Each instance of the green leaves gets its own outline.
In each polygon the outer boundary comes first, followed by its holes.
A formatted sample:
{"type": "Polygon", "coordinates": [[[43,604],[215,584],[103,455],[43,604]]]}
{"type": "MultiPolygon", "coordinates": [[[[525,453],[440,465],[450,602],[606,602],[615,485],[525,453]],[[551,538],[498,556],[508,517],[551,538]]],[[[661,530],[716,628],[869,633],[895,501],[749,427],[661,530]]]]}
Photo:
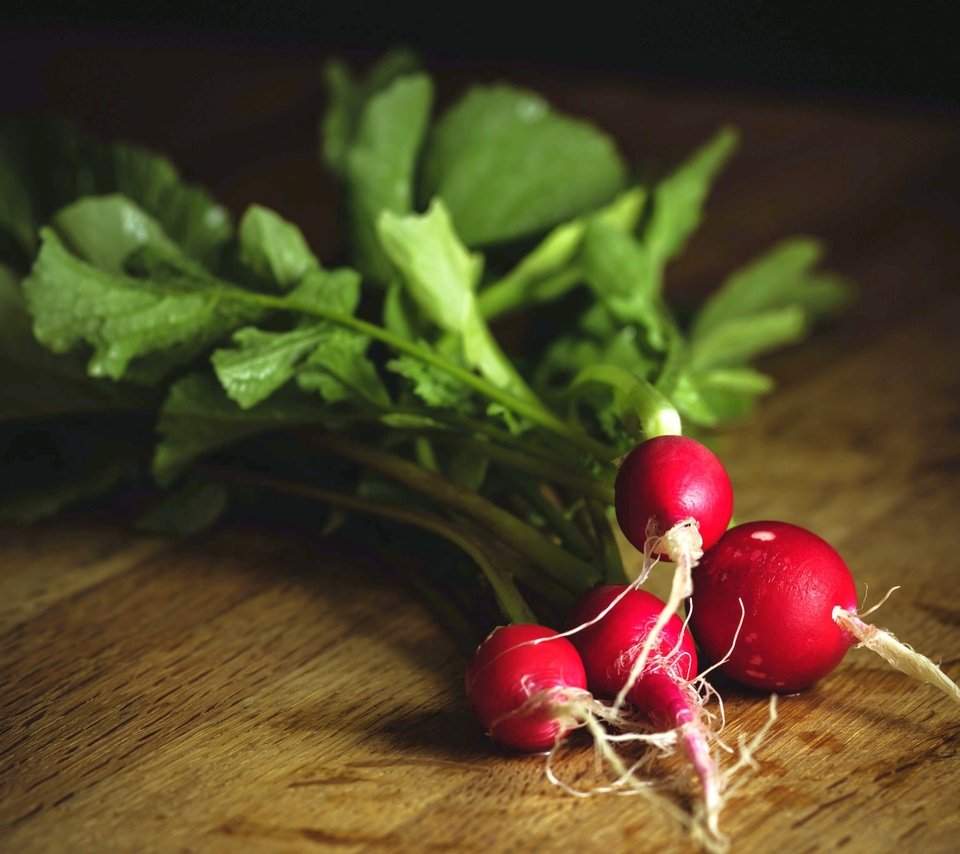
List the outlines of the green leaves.
{"type": "Polygon", "coordinates": [[[160,412],[158,429],[162,437],[153,459],[153,474],[161,485],[169,485],[196,457],[266,431],[336,422],[320,403],[304,397],[279,395],[247,410],[241,409],[229,399],[213,377],[194,373],[173,384],[160,412]]]}
{"type": "Polygon", "coordinates": [[[12,123],[0,127],[0,221],[0,231],[6,231],[14,241],[27,255],[34,249],[38,224],[36,204],[31,194],[27,149],[12,123]]]}
{"type": "Polygon", "coordinates": [[[413,392],[429,406],[467,412],[471,398],[471,391],[450,375],[422,361],[408,357],[401,357],[387,362],[388,369],[404,377],[410,382],[413,392]]]}
{"type": "Polygon", "coordinates": [[[241,408],[248,409],[267,398],[296,375],[301,364],[318,346],[322,331],[313,326],[306,326],[289,332],[266,332],[250,327],[239,330],[233,337],[235,348],[216,350],[211,359],[217,377],[227,393],[241,408]]]}
{"type": "Polygon", "coordinates": [[[321,126],[321,150],[327,165],[336,173],[342,176],[346,173],[348,152],[357,132],[364,109],[371,98],[398,78],[418,71],[419,63],[409,51],[395,50],[384,55],[368,72],[363,80],[356,81],[345,64],[338,61],[330,62],[325,70],[329,96],[327,108],[321,126]]]}
{"type": "Polygon", "coordinates": [[[109,163],[111,175],[106,179],[102,192],[117,192],[132,200],[157,220],[166,233],[180,248],[185,255],[204,263],[214,262],[222,246],[232,236],[232,225],[227,210],[212,200],[204,191],[182,182],[178,172],[168,160],[132,146],[114,145],[105,155],[109,163]]]}
{"type": "Polygon", "coordinates": [[[648,248],[630,236],[599,220],[594,220],[587,226],[583,243],[582,256],[586,279],[615,318],[622,323],[637,325],[645,331],[646,344],[653,349],[663,351],[666,345],[666,328],[670,322],[659,296],[659,280],[654,261],[648,248]]]}
{"type": "Polygon", "coordinates": [[[126,259],[145,246],[151,246],[158,255],[179,254],[179,248],[168,238],[157,221],[123,195],[85,197],[63,208],[54,215],[53,222],[57,232],[80,257],[103,270],[113,273],[123,273],[126,259]]]}
{"type": "Polygon", "coordinates": [[[584,277],[581,261],[581,250],[588,221],[595,222],[624,233],[631,233],[636,228],[646,197],[643,188],[633,188],[624,192],[595,214],[584,215],[555,227],[503,277],[484,288],[479,295],[481,313],[488,319],[535,304],[555,300],[583,281],[584,277]]]}
{"type": "Polygon", "coordinates": [[[748,363],[762,354],[801,341],[816,318],[836,311],[850,300],[852,292],[848,283],[840,276],[815,270],[823,251],[815,240],[797,238],[780,244],[729,277],[701,308],[691,324],[690,338],[673,392],[681,409],[690,420],[708,426],[748,414],[756,397],[771,390],[773,385],[769,378],[749,367],[748,363]]]}
{"type": "MultiPolygon", "coordinates": [[[[234,347],[215,351],[210,359],[221,383],[230,397],[245,410],[253,407],[295,378],[301,390],[318,393],[330,403],[352,398],[359,405],[383,406],[390,402],[376,369],[365,354],[368,344],[368,337],[329,322],[304,319],[294,329],[265,331],[252,327],[240,329],[233,336],[234,347]]],[[[306,275],[284,303],[292,310],[329,312],[342,317],[352,316],[357,307],[360,296],[360,279],[355,271],[347,269],[324,271],[316,269],[306,275]]]]}
{"type": "Polygon", "coordinates": [[[625,184],[626,169],[609,137],[588,124],[558,114],[539,96],[521,89],[499,86],[473,88],[437,123],[426,153],[424,185],[426,197],[440,196],[449,209],[458,233],[468,246],[483,246],[528,236],[608,202],[625,184]]]}
{"type": "Polygon", "coordinates": [[[227,213],[202,191],[183,182],[167,160],[128,146],[101,146],[62,125],[26,121],[0,128],[0,458],[5,476],[30,484],[23,494],[5,493],[2,513],[31,519],[144,474],[151,456],[153,477],[171,490],[140,522],[152,530],[187,532],[210,523],[226,506],[226,483],[285,488],[339,506],[416,524],[457,542],[482,566],[506,613],[527,617],[526,588],[560,605],[600,574],[622,580],[601,507],[612,500],[611,461],[643,435],[679,430],[678,410],[686,425],[715,425],[743,416],[772,383],[751,361],[806,334],[814,320],[842,305],[849,291],[841,278],[816,270],[820,247],[809,239],[787,242],[731,276],[684,329],[666,305],[663,272],[698,227],[711,183],[735,146],[736,134],[724,130],[652,187],[627,186],[628,169],[604,132],[555,111],[537,95],[507,86],[475,87],[432,123],[433,85],[408,54],[390,54],[359,80],[337,63],[327,69],[331,92],[323,127],[323,156],[344,185],[350,268],[325,270],[299,228],[267,208],[251,206],[234,234],[227,213]],[[389,479],[390,502],[357,493],[357,465],[389,479]],[[503,324],[519,357],[508,359],[487,323],[522,308],[521,326],[503,324]]]}
{"type": "Polygon", "coordinates": [[[136,474],[141,449],[125,435],[143,428],[144,424],[128,423],[121,419],[113,423],[89,416],[81,419],[67,419],[48,423],[42,428],[26,429],[20,424],[0,427],[0,467],[4,473],[5,488],[0,496],[0,522],[33,522],[53,516],[69,505],[85,499],[98,497],[136,474]]]}
{"type": "Polygon", "coordinates": [[[467,364],[476,368],[495,385],[521,396],[530,394],[524,381],[496,343],[480,311],[475,294],[483,266],[483,258],[466,250],[456,235],[445,207],[439,199],[434,201],[425,215],[400,217],[384,211],[379,220],[380,239],[386,253],[403,278],[409,295],[427,317],[442,330],[458,337],[467,364]]]}
{"type": "Polygon", "coordinates": [[[185,536],[204,530],[216,521],[226,509],[230,495],[225,485],[199,478],[186,478],[184,482],[172,488],[142,514],[136,524],[138,529],[149,533],[185,536]]]}
{"type": "Polygon", "coordinates": [[[693,370],[717,366],[726,367],[745,363],[769,350],[796,342],[807,332],[807,316],[800,305],[788,305],[780,308],[739,317],[734,317],[708,331],[695,334],[689,344],[687,362],[693,370]]]}
{"type": "Polygon", "coordinates": [[[817,317],[836,311],[850,300],[851,290],[847,282],[835,274],[815,271],[823,250],[815,240],[795,239],[780,244],[747,266],[731,275],[703,306],[692,322],[689,362],[694,369],[739,366],[764,352],[798,341],[817,317]]]}
{"type": "Polygon", "coordinates": [[[362,335],[327,324],[304,325],[288,332],[266,332],[250,327],[239,330],[233,337],[235,348],[216,350],[211,359],[218,378],[228,395],[243,409],[248,409],[264,400],[295,377],[301,389],[319,392],[328,403],[350,398],[373,405],[385,406],[390,402],[374,366],[364,355],[368,342],[362,335]]]}
{"type": "Polygon", "coordinates": [[[733,153],[739,137],[734,129],[726,128],[720,131],[688,160],[655,187],[653,197],[653,213],[645,231],[645,243],[652,254],[661,264],[679,253],[701,220],[703,204],[715,176],[733,153]]]}
{"type": "Polygon", "coordinates": [[[55,212],[77,199],[92,195],[122,194],[155,219],[167,235],[190,257],[207,262],[212,261],[231,234],[230,219],[225,209],[217,204],[203,191],[182,182],[177,171],[168,160],[135,147],[121,144],[99,145],[64,123],[39,120],[21,120],[0,125],[0,230],[10,234],[29,258],[37,249],[39,228],[49,222],[55,212]]]}
{"type": "Polygon", "coordinates": [[[22,285],[33,318],[36,339],[57,353],[65,353],[84,342],[94,350],[87,368],[91,376],[119,379],[126,377],[154,380],[174,366],[183,363],[240,321],[260,315],[260,308],[227,301],[209,282],[185,277],[168,280],[137,279],[89,264],[70,252],[59,236],[49,227],[41,231],[42,247],[30,275],[22,285]],[[132,360],[155,354],[158,358],[141,373],[127,370],[132,360]]]}
{"type": "MultiPolygon", "coordinates": [[[[36,338],[57,352],[67,352],[83,342],[95,350],[87,370],[94,376],[154,379],[185,362],[242,324],[264,316],[271,302],[210,275],[179,255],[179,250],[153,219],[121,196],[102,199],[86,199],[60,213],[55,220],[86,261],[71,253],[55,231],[45,230],[43,249],[24,287],[34,318],[36,338]],[[125,259],[147,248],[164,263],[162,276],[155,267],[145,278],[125,273],[125,259]],[[131,362],[150,356],[151,362],[131,368],[131,362]],[[69,298],[65,298],[63,282],[69,282],[69,298]]],[[[372,366],[363,358],[367,339],[352,332],[316,324],[311,328],[272,332],[249,328],[236,332],[237,349],[217,351],[213,361],[229,393],[246,409],[261,401],[299,373],[302,387],[318,391],[329,400],[347,397],[349,387],[372,400],[384,402],[386,395],[372,366]]],[[[297,229],[266,208],[254,208],[244,217],[240,241],[241,258],[260,278],[268,278],[273,288],[290,289],[290,306],[350,315],[359,300],[359,278],[351,271],[323,272],[297,229]]]]}
{"type": "Polygon", "coordinates": [[[417,73],[417,61],[407,52],[395,52],[387,55],[370,70],[363,81],[355,82],[346,67],[336,61],[327,67],[327,77],[330,99],[323,123],[323,151],[327,164],[346,184],[354,262],[364,275],[381,284],[389,284],[393,272],[377,240],[377,221],[383,210],[403,215],[413,209],[416,170],[434,96],[432,83],[426,75],[417,73]]]}
{"type": "Polygon", "coordinates": [[[239,227],[240,261],[262,280],[283,290],[287,290],[298,284],[309,273],[319,269],[319,263],[309,247],[300,229],[285,220],[269,209],[253,204],[246,212],[239,227]]]}
{"type": "Polygon", "coordinates": [[[426,131],[432,100],[432,84],[425,75],[400,78],[370,100],[360,117],[356,135],[346,154],[346,169],[356,262],[360,270],[378,282],[388,283],[392,271],[381,247],[377,233],[377,222],[383,211],[404,215],[413,208],[415,168],[421,144],[426,131]]]}
{"type": "Polygon", "coordinates": [[[141,393],[106,382],[93,380],[86,376],[83,364],[73,357],[55,355],[34,340],[31,329],[31,320],[21,293],[19,281],[12,271],[0,264],[0,421],[25,421],[32,418],[69,415],[79,413],[128,409],[133,405],[149,408],[150,400],[141,393]]]}
{"type": "Polygon", "coordinates": [[[408,293],[430,320],[445,331],[460,332],[475,309],[474,293],[482,273],[483,261],[481,256],[468,252],[456,235],[445,207],[439,200],[435,200],[425,215],[402,217],[386,212],[378,219],[380,238],[387,254],[406,282],[408,293]]]}
{"type": "Polygon", "coordinates": [[[820,242],[807,238],[795,238],[779,244],[742,269],[733,273],[702,307],[694,320],[692,331],[697,338],[708,335],[727,323],[794,306],[810,319],[830,314],[845,306],[853,295],[850,284],[837,274],[814,270],[824,254],[820,242]]]}

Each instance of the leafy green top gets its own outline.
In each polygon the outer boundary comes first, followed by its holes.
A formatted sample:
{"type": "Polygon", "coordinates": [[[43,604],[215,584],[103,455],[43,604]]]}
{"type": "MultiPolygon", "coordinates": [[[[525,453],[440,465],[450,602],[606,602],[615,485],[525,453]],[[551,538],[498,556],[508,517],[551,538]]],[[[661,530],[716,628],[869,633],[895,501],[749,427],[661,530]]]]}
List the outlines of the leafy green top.
{"type": "Polygon", "coordinates": [[[669,174],[648,186],[629,183],[629,170],[610,138],[592,125],[560,114],[538,95],[503,85],[473,89],[432,121],[433,83],[407,54],[390,54],[359,81],[334,63],[320,150],[344,186],[351,233],[352,266],[325,270],[298,227],[259,205],[248,209],[235,232],[228,214],[203,191],[184,183],[164,158],[124,145],[100,146],[62,123],[27,121],[0,127],[0,464],[14,466],[25,489],[3,495],[0,517],[36,518],[150,468],[157,482],[177,489],[145,514],[145,527],[190,530],[213,520],[225,505],[229,482],[310,472],[311,487],[330,504],[419,525],[467,550],[508,617],[527,618],[526,592],[557,603],[602,573],[613,579],[620,572],[601,519],[616,458],[646,434],[720,425],[744,415],[773,382],[750,364],[757,356],[800,339],[816,319],[837,309],[850,297],[846,281],[818,269],[822,249],[811,239],[788,240],[729,277],[684,327],[664,297],[665,267],[694,235],[713,179],[736,147],[736,133],[725,128],[669,174]],[[535,308],[536,346],[507,356],[490,329],[493,318],[535,308]],[[302,462],[317,454],[348,458],[367,473],[302,462]],[[553,304],[583,307],[576,322],[547,324],[553,304]],[[24,454],[24,442],[37,440],[42,450],[24,454]]]}

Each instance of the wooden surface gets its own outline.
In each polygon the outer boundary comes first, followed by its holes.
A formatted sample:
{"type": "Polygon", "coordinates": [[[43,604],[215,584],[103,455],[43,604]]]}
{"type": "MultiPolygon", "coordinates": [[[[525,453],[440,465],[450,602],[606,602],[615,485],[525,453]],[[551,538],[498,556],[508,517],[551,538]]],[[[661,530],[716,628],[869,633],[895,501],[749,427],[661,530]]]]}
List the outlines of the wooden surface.
{"type": "MultiPolygon", "coordinates": [[[[510,756],[493,748],[470,720],[462,692],[463,657],[411,596],[388,580],[376,553],[360,544],[325,543],[288,528],[235,522],[179,544],[135,535],[102,514],[1,531],[0,555],[0,849],[7,851],[688,850],[676,825],[634,798],[571,799],[545,781],[542,758],[510,756]]],[[[680,296],[701,292],[758,248],[793,232],[815,233],[829,240],[832,264],[859,281],[863,299],[844,321],[770,364],[781,385],[753,421],[726,434],[721,448],[736,488],[738,519],[778,518],[809,526],[834,543],[874,600],[892,584],[903,585],[877,619],[960,677],[960,534],[960,437],[958,123],[948,117],[864,104],[817,102],[516,68],[505,75],[550,91],[556,101],[614,131],[630,155],[670,164],[726,120],[744,130],[743,152],[718,186],[705,228],[669,276],[680,296]]],[[[865,651],[852,651],[834,674],[813,690],[781,701],[779,721],[757,756],[761,767],[731,798],[721,821],[739,851],[955,851],[960,830],[960,711],[928,688],[913,684],[865,651]]],[[[256,198],[307,224],[321,253],[336,245],[335,210],[313,156],[322,54],[200,48],[146,51],[122,45],[98,51],[59,51],[41,71],[48,99],[91,129],[126,135],[169,151],[236,208],[256,198]]],[[[731,691],[727,695],[728,740],[756,731],[767,714],[765,699],[731,691]]],[[[564,753],[558,769],[572,781],[588,767],[590,753],[582,744],[564,753]]],[[[473,72],[447,68],[448,92],[473,72]]]]}

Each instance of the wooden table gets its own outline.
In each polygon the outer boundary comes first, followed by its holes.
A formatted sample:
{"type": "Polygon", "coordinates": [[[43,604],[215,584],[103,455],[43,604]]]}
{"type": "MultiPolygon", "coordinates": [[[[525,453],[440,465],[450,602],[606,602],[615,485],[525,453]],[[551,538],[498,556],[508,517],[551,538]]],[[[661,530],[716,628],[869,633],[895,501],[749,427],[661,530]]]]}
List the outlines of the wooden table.
{"type": "MultiPolygon", "coordinates": [[[[0,848],[5,851],[205,850],[686,850],[691,846],[676,825],[635,798],[565,796],[544,779],[543,759],[502,754],[483,737],[468,715],[461,684],[464,659],[424,609],[382,572],[377,554],[361,544],[321,542],[298,529],[231,522],[183,543],[139,536],[103,514],[2,531],[0,556],[0,848]]],[[[847,317],[804,347],[767,363],[781,385],[755,419],[725,435],[722,450],[737,490],[738,518],[780,518],[808,526],[836,544],[874,600],[892,584],[903,586],[877,618],[960,678],[960,534],[960,352],[958,123],[941,112],[730,91],[520,68],[481,77],[506,76],[549,92],[557,103],[614,131],[630,156],[669,164],[725,121],[744,130],[743,151],[717,187],[706,225],[669,278],[679,298],[699,294],[759,248],[793,232],[815,233],[829,240],[832,264],[859,281],[863,299],[847,317]]],[[[960,709],[857,650],[818,688],[782,700],[777,725],[757,755],[761,767],[732,796],[721,821],[739,851],[955,851],[960,830],[960,709]]],[[[106,135],[122,134],[168,151],[236,209],[256,198],[307,225],[316,249],[326,254],[339,241],[329,184],[314,162],[314,130],[321,99],[320,53],[203,46],[151,50],[123,40],[108,48],[56,50],[41,71],[50,103],[106,135]]],[[[766,717],[764,699],[733,692],[727,697],[728,740],[756,732],[766,717]]],[[[572,781],[590,764],[583,747],[563,754],[558,769],[572,781]]],[[[443,71],[445,93],[476,76],[477,70],[451,67],[443,71]]]]}

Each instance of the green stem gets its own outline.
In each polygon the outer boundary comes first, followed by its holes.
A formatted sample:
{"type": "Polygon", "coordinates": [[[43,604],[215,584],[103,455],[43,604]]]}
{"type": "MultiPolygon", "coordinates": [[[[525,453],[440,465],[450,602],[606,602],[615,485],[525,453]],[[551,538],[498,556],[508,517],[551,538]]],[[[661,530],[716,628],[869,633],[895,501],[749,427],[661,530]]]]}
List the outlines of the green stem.
{"type": "MultiPolygon", "coordinates": [[[[452,411],[445,412],[437,420],[442,420],[465,431],[488,437],[500,446],[508,446],[521,455],[533,458],[542,463],[552,466],[562,465],[569,466],[571,461],[564,453],[568,448],[561,446],[562,450],[558,450],[552,444],[548,450],[545,442],[532,442],[528,439],[501,429],[486,421],[477,420],[452,411]]],[[[611,458],[609,467],[610,472],[614,471],[611,458]]]]}
{"type": "Polygon", "coordinates": [[[587,495],[609,505],[614,503],[614,491],[612,485],[604,483],[588,476],[583,476],[567,468],[560,468],[564,464],[554,460],[548,462],[532,456],[505,448],[490,442],[447,431],[425,428],[421,431],[416,429],[411,432],[428,434],[435,441],[456,446],[486,457],[492,461],[500,463],[509,468],[536,476],[544,482],[566,487],[581,495],[587,495]]]}
{"type": "Polygon", "coordinates": [[[377,325],[352,316],[330,311],[315,305],[299,303],[289,298],[247,291],[229,290],[228,296],[279,310],[295,311],[322,319],[353,330],[378,341],[397,351],[414,357],[447,373],[475,391],[511,410],[515,413],[569,441],[590,455],[605,462],[612,460],[615,455],[611,449],[560,419],[540,402],[521,398],[488,382],[471,371],[451,362],[427,347],[405,339],[377,325]]]}
{"type": "Polygon", "coordinates": [[[427,496],[450,509],[463,514],[540,567],[561,586],[576,594],[581,593],[600,580],[595,568],[552,542],[538,531],[478,494],[398,456],[334,434],[309,435],[308,440],[322,448],[366,466],[427,496]]]}
{"type": "Polygon", "coordinates": [[[536,512],[542,515],[564,544],[567,549],[585,560],[590,560],[594,553],[592,548],[578,528],[568,520],[562,511],[543,494],[537,486],[529,482],[517,483],[517,487],[536,512]]]}
{"type": "Polygon", "coordinates": [[[539,398],[503,351],[478,308],[471,314],[470,327],[462,332],[465,340],[472,340],[479,351],[476,355],[476,362],[479,370],[492,380],[495,387],[510,389],[517,397],[545,409],[539,398]]]}
{"type": "Polygon", "coordinates": [[[440,468],[432,446],[426,438],[422,437],[418,437],[415,441],[415,452],[420,465],[429,471],[438,472],[440,468]]]}
{"type": "Polygon", "coordinates": [[[648,439],[665,435],[680,435],[682,431],[681,420],[678,412],[668,398],[662,394],[651,384],[642,380],[635,389],[632,400],[636,401],[637,409],[640,413],[641,425],[644,437],[648,439]]]}
{"type": "Polygon", "coordinates": [[[288,481],[262,474],[209,467],[201,467],[204,473],[218,479],[259,487],[398,522],[411,525],[441,536],[460,548],[477,563],[492,587],[500,608],[506,618],[515,623],[537,623],[538,619],[517,588],[511,576],[500,568],[479,536],[472,535],[467,527],[461,527],[416,507],[393,505],[318,487],[288,481]]]}
{"type": "Polygon", "coordinates": [[[673,316],[666,309],[663,314],[667,319],[666,331],[667,341],[667,348],[666,355],[655,384],[657,390],[667,398],[673,398],[682,369],[686,350],[684,336],[673,316]]]}
{"type": "MultiPolygon", "coordinates": [[[[405,579],[415,590],[417,595],[434,614],[437,620],[442,623],[448,634],[454,638],[462,650],[465,657],[473,656],[479,641],[476,629],[452,601],[432,586],[415,569],[404,572],[405,579]]],[[[398,559],[391,554],[390,561],[394,562],[398,559]]]]}
{"type": "MultiPolygon", "coordinates": [[[[425,413],[419,409],[408,410],[385,407],[343,416],[352,423],[384,425],[395,431],[466,449],[513,469],[539,477],[542,481],[571,489],[578,494],[591,496],[606,504],[612,504],[614,500],[612,481],[614,469],[609,467],[610,481],[576,471],[570,460],[517,437],[488,423],[476,420],[448,411],[438,409],[428,415],[436,426],[420,426],[384,421],[384,414],[422,419],[425,413]],[[489,437],[490,442],[467,434],[473,433],[489,437]]],[[[436,462],[421,457],[422,449],[417,447],[418,458],[425,467],[437,471],[439,467],[436,462]]]]}
{"type": "Polygon", "coordinates": [[[577,265],[556,273],[536,283],[536,293],[532,298],[530,293],[531,281],[522,271],[516,271],[486,286],[478,295],[478,304],[480,312],[486,319],[490,320],[507,313],[526,307],[532,303],[546,302],[556,298],[582,280],[582,272],[577,265]]]}
{"type": "Polygon", "coordinates": [[[618,365],[608,364],[597,364],[582,368],[570,385],[568,393],[572,395],[582,386],[592,383],[606,385],[612,388],[617,396],[618,406],[623,412],[623,417],[632,416],[639,420],[640,429],[646,439],[664,435],[679,435],[681,431],[681,419],[676,409],[667,397],[652,384],[618,365]]]}
{"type": "Polygon", "coordinates": [[[604,581],[608,584],[622,585],[628,582],[619,549],[611,529],[605,506],[598,506],[597,502],[588,498],[586,502],[586,507],[591,519],[593,527],[600,545],[604,561],[604,581]]]}

